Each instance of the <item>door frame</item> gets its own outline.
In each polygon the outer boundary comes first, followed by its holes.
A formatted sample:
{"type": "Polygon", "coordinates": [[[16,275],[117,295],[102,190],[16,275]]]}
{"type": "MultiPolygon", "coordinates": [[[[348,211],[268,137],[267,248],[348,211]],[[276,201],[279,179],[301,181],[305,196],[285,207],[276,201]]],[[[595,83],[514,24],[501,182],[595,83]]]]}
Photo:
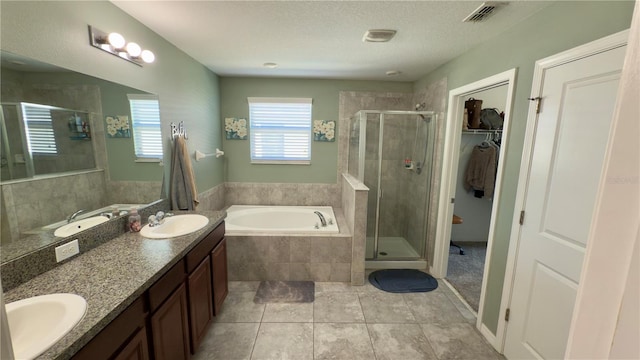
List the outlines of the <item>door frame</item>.
{"type": "MultiPolygon", "coordinates": [[[[506,152],[508,146],[511,117],[516,81],[517,69],[514,68],[449,91],[448,109],[445,133],[443,160],[443,170],[440,181],[442,185],[438,205],[438,217],[434,255],[434,260],[429,269],[432,275],[439,278],[444,278],[447,274],[449,246],[455,197],[459,160],[464,102],[467,97],[477,92],[505,85],[508,86],[504,112],[505,113],[502,137],[495,186],[488,237],[487,252],[483,273],[487,274],[491,257],[498,206],[500,199],[506,152]]],[[[496,349],[496,338],[481,322],[483,311],[485,294],[487,283],[487,277],[483,276],[482,286],[476,326],[496,349]]]]}
{"type": "MultiPolygon", "coordinates": [[[[538,118],[536,101],[531,101],[528,111],[523,149],[520,168],[510,236],[510,245],[508,250],[501,302],[499,314],[505,314],[511,304],[516,262],[520,243],[521,227],[519,223],[520,211],[524,209],[527,187],[529,181],[531,165],[531,159],[536,132],[538,118]]],[[[629,31],[625,30],[536,61],[534,71],[530,98],[537,98],[541,93],[545,74],[548,69],[626,45],[629,31]]],[[[506,339],[506,328],[508,324],[500,315],[496,335],[499,352],[503,352],[506,339]]],[[[545,106],[543,100],[541,106],[545,106]]]]}

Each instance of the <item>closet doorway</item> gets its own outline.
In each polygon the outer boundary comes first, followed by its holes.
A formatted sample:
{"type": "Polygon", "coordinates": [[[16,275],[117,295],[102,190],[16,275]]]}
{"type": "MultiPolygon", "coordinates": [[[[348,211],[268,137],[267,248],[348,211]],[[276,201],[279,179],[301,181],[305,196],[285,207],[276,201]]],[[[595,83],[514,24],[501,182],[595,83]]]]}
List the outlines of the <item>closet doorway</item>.
{"type": "MultiPolygon", "coordinates": [[[[467,293],[475,294],[476,301],[467,300],[471,307],[477,310],[478,316],[477,327],[492,344],[496,336],[488,331],[484,331],[481,322],[487,283],[487,272],[491,258],[498,207],[501,191],[505,154],[509,138],[509,125],[511,117],[516,69],[512,69],[450,91],[446,125],[442,175],[438,214],[434,260],[430,270],[433,275],[440,278],[447,278],[448,272],[474,285],[472,289],[468,289],[467,293]],[[501,144],[496,152],[497,160],[493,190],[485,194],[464,187],[466,169],[470,156],[476,146],[490,145],[492,139],[501,144]],[[466,102],[470,98],[483,100],[482,108],[496,108],[505,115],[501,131],[489,131],[481,129],[463,130],[463,116],[466,102]],[[464,249],[465,255],[461,255],[458,248],[450,246],[450,241],[464,249]],[[454,224],[454,214],[462,219],[462,224],[454,224]],[[477,271],[478,275],[465,274],[464,270],[477,271]],[[452,264],[455,269],[449,269],[450,255],[452,264]],[[482,259],[484,252],[487,256],[482,259]]],[[[464,299],[469,297],[465,290],[458,289],[464,299]]]]}
{"type": "Polygon", "coordinates": [[[454,213],[455,217],[451,231],[451,244],[449,250],[446,280],[454,287],[477,314],[479,306],[491,216],[497,167],[502,140],[503,126],[498,124],[506,107],[508,84],[504,84],[472,93],[465,104],[476,105],[482,113],[497,120],[492,129],[466,129],[462,127],[455,193],[454,213]]]}

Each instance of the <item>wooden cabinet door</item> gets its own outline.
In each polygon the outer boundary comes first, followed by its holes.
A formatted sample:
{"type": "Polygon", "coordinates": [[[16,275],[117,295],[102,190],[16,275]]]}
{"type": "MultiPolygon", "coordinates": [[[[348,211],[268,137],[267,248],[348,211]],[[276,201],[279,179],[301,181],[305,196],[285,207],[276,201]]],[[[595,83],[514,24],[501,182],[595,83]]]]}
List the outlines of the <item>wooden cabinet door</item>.
{"type": "Polygon", "coordinates": [[[190,358],[189,343],[189,336],[186,287],[183,282],[155,313],[151,317],[154,359],[158,360],[187,360],[190,358]]]}
{"type": "MultiPolygon", "coordinates": [[[[110,323],[97,335],[77,353],[72,358],[72,360],[103,360],[112,359],[118,350],[127,344],[127,341],[133,338],[134,334],[141,331],[144,327],[145,321],[147,314],[144,295],[136,300],[110,323]]],[[[147,341],[145,333],[145,343],[147,341]]]]}
{"type": "Polygon", "coordinates": [[[189,312],[191,328],[191,350],[194,355],[199,346],[201,341],[204,337],[213,318],[212,293],[211,270],[211,261],[208,255],[188,277],[188,286],[189,312]]]}
{"type": "Polygon", "coordinates": [[[211,253],[211,261],[213,280],[213,292],[214,314],[217,315],[220,313],[223,303],[228,293],[227,261],[226,244],[226,240],[224,237],[211,253]]]}
{"type": "Polygon", "coordinates": [[[148,340],[147,339],[146,328],[143,326],[122,350],[113,360],[149,360],[148,340]]]}

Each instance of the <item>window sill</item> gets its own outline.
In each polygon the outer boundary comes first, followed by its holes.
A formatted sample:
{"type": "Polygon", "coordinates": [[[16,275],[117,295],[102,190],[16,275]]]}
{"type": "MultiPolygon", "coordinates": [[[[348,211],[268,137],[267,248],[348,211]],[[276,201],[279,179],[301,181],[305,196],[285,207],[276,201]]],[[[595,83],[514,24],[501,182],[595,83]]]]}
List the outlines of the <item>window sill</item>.
{"type": "Polygon", "coordinates": [[[274,160],[253,160],[252,159],[251,164],[260,165],[309,165],[311,164],[310,160],[282,160],[278,161],[274,160]]]}
{"type": "Polygon", "coordinates": [[[162,159],[154,158],[138,158],[134,160],[134,162],[139,163],[162,163],[162,159]]]}

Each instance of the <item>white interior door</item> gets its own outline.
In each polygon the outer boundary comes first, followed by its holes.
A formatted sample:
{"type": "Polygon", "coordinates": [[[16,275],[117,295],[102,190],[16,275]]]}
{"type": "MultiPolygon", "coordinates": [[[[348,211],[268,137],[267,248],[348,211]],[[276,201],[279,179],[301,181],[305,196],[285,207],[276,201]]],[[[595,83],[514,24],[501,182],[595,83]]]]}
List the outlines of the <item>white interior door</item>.
{"type": "Polygon", "coordinates": [[[524,202],[525,217],[520,232],[510,309],[510,318],[507,326],[504,355],[511,359],[541,358],[546,359],[558,359],[564,356],[590,225],[603,164],[625,50],[624,46],[545,69],[541,89],[542,107],[537,119],[524,202]]]}

